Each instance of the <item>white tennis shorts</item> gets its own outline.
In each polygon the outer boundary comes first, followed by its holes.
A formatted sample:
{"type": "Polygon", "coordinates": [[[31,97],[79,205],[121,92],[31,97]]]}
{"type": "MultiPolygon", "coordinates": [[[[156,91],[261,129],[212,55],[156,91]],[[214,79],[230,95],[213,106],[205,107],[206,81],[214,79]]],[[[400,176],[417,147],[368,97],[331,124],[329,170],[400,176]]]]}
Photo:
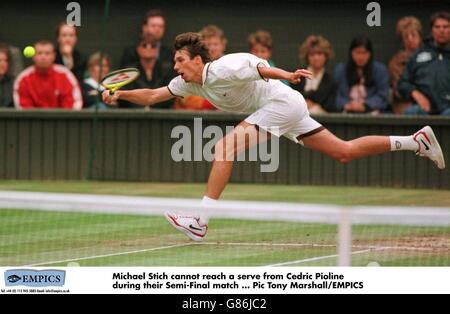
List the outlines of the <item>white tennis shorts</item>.
{"type": "Polygon", "coordinates": [[[259,109],[245,119],[245,122],[256,125],[260,128],[278,137],[284,136],[296,143],[299,143],[303,145],[301,139],[307,136],[312,135],[324,129],[322,125],[309,116],[306,103],[303,97],[298,93],[299,97],[290,100],[272,102],[259,109]]]}

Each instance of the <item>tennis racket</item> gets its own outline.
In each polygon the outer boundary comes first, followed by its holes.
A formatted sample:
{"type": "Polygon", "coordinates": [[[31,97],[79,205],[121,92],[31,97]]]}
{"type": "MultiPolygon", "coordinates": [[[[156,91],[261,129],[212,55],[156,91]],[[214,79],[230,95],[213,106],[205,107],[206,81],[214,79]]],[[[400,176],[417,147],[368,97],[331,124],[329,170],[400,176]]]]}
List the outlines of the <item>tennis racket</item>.
{"type": "Polygon", "coordinates": [[[102,86],[109,90],[109,94],[112,95],[119,89],[124,86],[136,80],[140,74],[138,69],[134,68],[127,68],[108,73],[100,82],[102,86]]]}

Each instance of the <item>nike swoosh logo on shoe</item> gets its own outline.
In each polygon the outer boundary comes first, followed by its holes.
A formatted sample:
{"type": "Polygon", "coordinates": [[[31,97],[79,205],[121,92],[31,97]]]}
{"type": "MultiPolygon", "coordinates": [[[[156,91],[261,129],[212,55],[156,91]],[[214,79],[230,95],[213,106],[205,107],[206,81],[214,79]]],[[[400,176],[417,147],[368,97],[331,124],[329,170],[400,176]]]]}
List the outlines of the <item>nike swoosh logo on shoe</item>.
{"type": "Polygon", "coordinates": [[[191,224],[190,223],[189,228],[190,228],[194,230],[200,231],[204,231],[202,229],[195,227],[191,224]]]}
{"type": "Polygon", "coordinates": [[[423,144],[424,145],[426,150],[428,151],[429,150],[429,146],[421,139],[420,140],[423,144]]]}

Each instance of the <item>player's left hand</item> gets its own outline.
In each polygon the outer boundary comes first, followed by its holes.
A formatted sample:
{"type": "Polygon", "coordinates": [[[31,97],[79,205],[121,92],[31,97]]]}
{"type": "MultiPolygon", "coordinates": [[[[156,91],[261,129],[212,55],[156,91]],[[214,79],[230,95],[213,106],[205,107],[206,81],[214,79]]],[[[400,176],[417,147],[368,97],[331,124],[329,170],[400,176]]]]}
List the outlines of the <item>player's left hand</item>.
{"type": "Polygon", "coordinates": [[[310,71],[305,69],[299,69],[292,73],[291,72],[291,76],[288,80],[289,82],[293,84],[297,84],[300,83],[302,77],[309,78],[307,79],[312,79],[313,75],[314,74],[310,71]]]}

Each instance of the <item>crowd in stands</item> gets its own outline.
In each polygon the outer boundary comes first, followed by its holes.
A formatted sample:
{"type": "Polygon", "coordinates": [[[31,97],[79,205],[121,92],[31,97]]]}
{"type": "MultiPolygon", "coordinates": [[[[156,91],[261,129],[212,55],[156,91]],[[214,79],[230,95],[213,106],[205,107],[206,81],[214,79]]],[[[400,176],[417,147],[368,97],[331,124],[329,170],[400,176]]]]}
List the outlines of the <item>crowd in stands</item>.
{"type": "MultiPolygon", "coordinates": [[[[308,68],[313,74],[313,78],[291,87],[303,94],[311,114],[321,114],[329,112],[351,112],[376,114],[383,113],[426,115],[450,115],[450,12],[437,12],[430,17],[431,37],[424,37],[421,21],[411,16],[402,17],[397,23],[396,31],[402,43],[402,49],[393,56],[387,66],[374,59],[375,49],[369,37],[355,35],[349,46],[347,59],[337,63],[332,73],[326,70],[327,63],[334,58],[333,48],[330,40],[320,35],[309,35],[299,47],[299,68],[308,68]]],[[[121,101],[113,107],[102,103],[100,96],[103,88],[98,82],[111,70],[111,60],[108,55],[97,52],[87,57],[77,49],[78,35],[77,28],[63,23],[58,24],[55,42],[40,40],[34,44],[35,52],[32,65],[24,69],[22,55],[17,47],[0,43],[0,108],[14,107],[18,109],[45,108],[84,109],[143,108],[134,104],[121,101]]],[[[150,10],[144,18],[136,44],[124,49],[119,68],[137,67],[141,74],[135,82],[124,87],[125,89],[165,87],[175,75],[173,67],[173,49],[162,44],[166,25],[161,10],[150,10]]],[[[248,52],[268,61],[271,66],[276,67],[272,56],[273,42],[270,32],[258,30],[248,35],[248,52]]],[[[211,61],[216,60],[225,54],[227,43],[224,31],[215,25],[206,25],[200,32],[209,50],[211,61]]],[[[185,110],[215,110],[215,106],[205,99],[195,95],[158,104],[154,108],[185,110]]]]}

